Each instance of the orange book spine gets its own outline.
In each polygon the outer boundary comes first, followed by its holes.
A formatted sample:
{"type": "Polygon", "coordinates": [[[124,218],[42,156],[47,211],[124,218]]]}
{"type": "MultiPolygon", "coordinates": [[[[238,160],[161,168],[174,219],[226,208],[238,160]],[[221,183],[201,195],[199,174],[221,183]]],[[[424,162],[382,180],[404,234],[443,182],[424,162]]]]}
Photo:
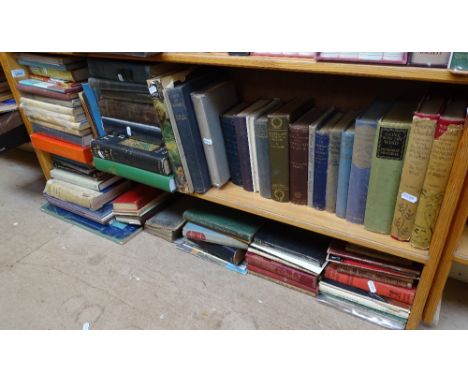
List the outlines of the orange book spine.
{"type": "Polygon", "coordinates": [[[34,133],[30,135],[31,141],[34,148],[53,154],[61,156],[70,159],[83,163],[88,164],[92,164],[93,158],[91,151],[89,147],[83,147],[73,144],[61,141],[44,135],[39,133],[34,133]]]}

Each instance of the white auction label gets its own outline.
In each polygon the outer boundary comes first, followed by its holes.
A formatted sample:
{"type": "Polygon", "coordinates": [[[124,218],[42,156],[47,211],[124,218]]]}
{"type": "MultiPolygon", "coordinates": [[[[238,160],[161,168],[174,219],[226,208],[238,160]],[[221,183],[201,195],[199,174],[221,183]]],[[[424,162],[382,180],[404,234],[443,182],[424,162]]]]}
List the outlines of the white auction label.
{"type": "Polygon", "coordinates": [[[377,291],[377,290],[373,281],[374,280],[368,280],[368,284],[369,290],[371,293],[376,293],[377,291]]]}
{"type": "Polygon", "coordinates": [[[150,85],[152,86],[148,86],[150,87],[148,88],[151,95],[153,95],[157,90],[156,86],[154,85],[150,85]]]}
{"type": "Polygon", "coordinates": [[[411,203],[415,204],[418,200],[419,199],[415,196],[405,192],[404,191],[401,195],[402,199],[403,199],[410,202],[411,203]]]}
{"type": "Polygon", "coordinates": [[[17,77],[21,77],[25,76],[25,70],[23,69],[14,69],[12,70],[11,71],[12,77],[17,78],[17,77]]]}
{"type": "Polygon", "coordinates": [[[212,140],[207,138],[203,138],[203,143],[207,145],[212,145],[212,140]]]}
{"type": "Polygon", "coordinates": [[[123,74],[118,73],[117,75],[119,80],[122,82],[124,82],[125,81],[123,76],[121,75],[123,74]]]}
{"type": "Polygon", "coordinates": [[[132,134],[131,128],[130,126],[126,126],[126,131],[128,136],[131,136],[132,134]]]}

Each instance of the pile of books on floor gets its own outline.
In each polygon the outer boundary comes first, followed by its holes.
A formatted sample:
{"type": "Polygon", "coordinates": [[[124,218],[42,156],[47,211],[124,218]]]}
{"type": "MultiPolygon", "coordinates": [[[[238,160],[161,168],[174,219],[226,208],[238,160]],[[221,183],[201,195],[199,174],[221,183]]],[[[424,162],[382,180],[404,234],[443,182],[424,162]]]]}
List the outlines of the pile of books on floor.
{"type": "Polygon", "coordinates": [[[421,273],[421,266],[409,260],[394,257],[352,244],[334,240],[330,245],[327,251],[327,264],[319,284],[320,294],[319,299],[340,309],[351,313],[388,328],[404,328],[410,313],[416,292],[416,286],[421,273]]]}

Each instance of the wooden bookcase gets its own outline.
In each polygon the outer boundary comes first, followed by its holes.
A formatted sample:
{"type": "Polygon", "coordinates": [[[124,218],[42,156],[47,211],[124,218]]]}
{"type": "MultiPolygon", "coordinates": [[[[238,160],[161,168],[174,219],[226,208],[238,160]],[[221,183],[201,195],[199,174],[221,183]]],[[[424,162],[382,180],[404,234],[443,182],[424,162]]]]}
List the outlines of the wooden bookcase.
{"type": "MultiPolygon", "coordinates": [[[[289,99],[293,97],[314,97],[318,106],[335,106],[345,109],[363,108],[376,96],[392,98],[401,95],[421,96],[429,90],[445,92],[468,94],[468,78],[454,75],[444,69],[434,69],[399,66],[351,64],[316,62],[306,58],[280,58],[253,56],[230,56],[224,53],[165,53],[145,58],[92,53],[60,53],[124,60],[134,60],[191,64],[225,67],[235,81],[242,99],[252,101],[260,97],[289,99]]],[[[203,195],[192,195],[196,197],[323,234],[335,238],[343,239],[360,245],[419,262],[424,265],[407,328],[412,329],[417,328],[421,320],[425,306],[449,232],[448,222],[453,218],[466,173],[466,167],[458,164],[468,158],[468,129],[465,129],[450,176],[448,188],[439,215],[429,250],[425,251],[412,248],[409,243],[403,243],[386,236],[367,231],[363,226],[352,224],[330,213],[288,203],[279,203],[266,199],[230,184],[220,189],[213,188],[203,195]]],[[[11,77],[11,69],[21,68],[16,62],[13,54],[2,53],[0,57],[18,102],[20,96],[14,87],[16,79],[11,77]]],[[[51,166],[50,156],[46,152],[36,151],[44,175],[48,179],[51,166]]],[[[28,132],[32,128],[28,122],[28,132]]]]}

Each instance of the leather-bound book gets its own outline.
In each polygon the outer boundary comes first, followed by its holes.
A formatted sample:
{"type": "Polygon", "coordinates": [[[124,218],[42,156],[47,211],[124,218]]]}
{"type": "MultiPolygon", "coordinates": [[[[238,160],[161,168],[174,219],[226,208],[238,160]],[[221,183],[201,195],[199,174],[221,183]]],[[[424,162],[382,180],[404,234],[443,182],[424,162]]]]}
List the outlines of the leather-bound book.
{"type": "Polygon", "coordinates": [[[105,132],[108,134],[121,134],[126,135],[134,139],[143,141],[150,143],[161,145],[163,142],[163,138],[160,126],[153,125],[149,125],[130,121],[107,117],[102,117],[102,120],[105,132]]]}
{"type": "Polygon", "coordinates": [[[105,98],[101,98],[99,101],[100,110],[103,117],[110,117],[110,118],[126,120],[149,125],[158,125],[159,123],[156,112],[152,104],[138,103],[105,98]]]}

